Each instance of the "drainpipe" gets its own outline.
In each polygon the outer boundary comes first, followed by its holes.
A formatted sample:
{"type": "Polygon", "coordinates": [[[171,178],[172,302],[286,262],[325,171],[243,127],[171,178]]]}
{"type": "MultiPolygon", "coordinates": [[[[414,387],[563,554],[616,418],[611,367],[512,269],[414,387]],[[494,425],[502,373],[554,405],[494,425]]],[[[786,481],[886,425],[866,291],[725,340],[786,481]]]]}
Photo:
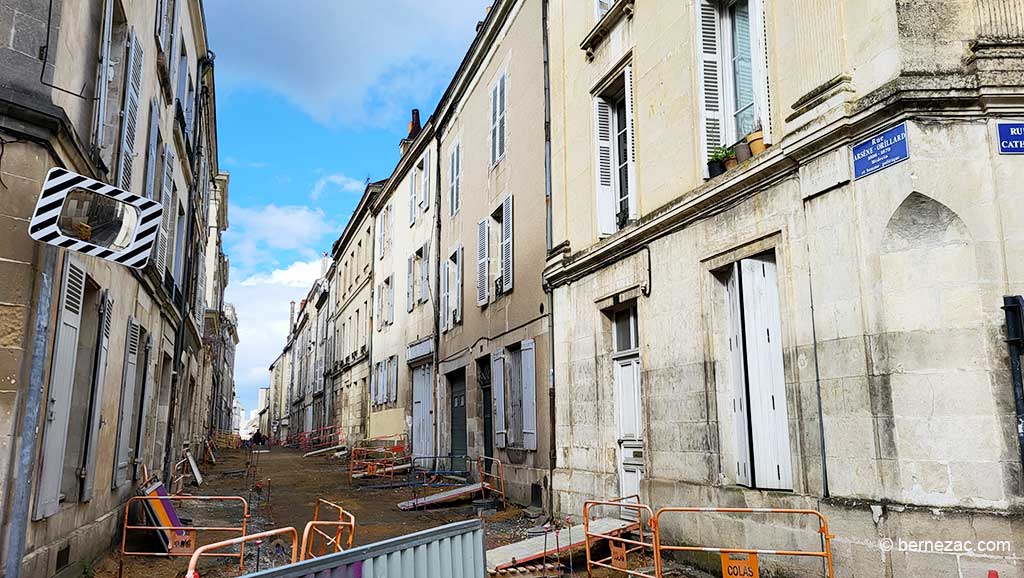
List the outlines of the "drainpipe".
{"type": "MultiPolygon", "coordinates": [[[[549,253],[553,245],[551,129],[550,61],[548,23],[549,0],[542,0],[542,21],[544,88],[544,128],[546,231],[546,249],[549,253]]],[[[553,519],[555,514],[553,478],[557,458],[556,439],[556,399],[554,370],[555,352],[554,341],[553,290],[545,284],[545,291],[547,299],[548,329],[548,362],[549,366],[548,377],[549,433],[548,480],[547,486],[548,494],[548,515],[553,519]]]]}
{"type": "Polygon", "coordinates": [[[1021,356],[1024,351],[1024,297],[1016,295],[1014,296],[1004,296],[1004,304],[1002,308],[1005,313],[1007,337],[1006,341],[1009,351],[1011,375],[1014,393],[1015,402],[1017,434],[1021,462],[1024,466],[1024,376],[1022,376],[1021,356]]]}
{"type": "Polygon", "coordinates": [[[434,455],[440,455],[440,446],[441,434],[439,426],[441,410],[438,404],[438,394],[441,377],[439,364],[440,356],[440,279],[441,247],[441,201],[442,197],[441,184],[441,147],[440,128],[435,121],[433,140],[436,144],[434,157],[435,161],[434,173],[435,177],[435,197],[432,209],[435,213],[433,234],[435,247],[433,259],[434,278],[431,284],[433,319],[433,351],[432,362],[435,375],[433,391],[434,403],[434,455]]]}

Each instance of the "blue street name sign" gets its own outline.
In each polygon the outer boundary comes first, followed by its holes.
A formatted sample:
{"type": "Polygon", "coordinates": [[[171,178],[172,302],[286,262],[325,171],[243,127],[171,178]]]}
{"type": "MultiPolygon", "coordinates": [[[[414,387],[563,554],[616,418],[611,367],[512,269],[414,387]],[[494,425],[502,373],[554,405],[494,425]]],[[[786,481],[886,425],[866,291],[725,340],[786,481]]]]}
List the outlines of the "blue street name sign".
{"type": "Polygon", "coordinates": [[[1007,122],[998,124],[999,154],[1024,154],[1024,122],[1007,122]]]}
{"type": "Polygon", "coordinates": [[[857,179],[872,174],[909,158],[906,127],[905,122],[898,125],[853,146],[852,151],[854,167],[854,178],[857,179]]]}

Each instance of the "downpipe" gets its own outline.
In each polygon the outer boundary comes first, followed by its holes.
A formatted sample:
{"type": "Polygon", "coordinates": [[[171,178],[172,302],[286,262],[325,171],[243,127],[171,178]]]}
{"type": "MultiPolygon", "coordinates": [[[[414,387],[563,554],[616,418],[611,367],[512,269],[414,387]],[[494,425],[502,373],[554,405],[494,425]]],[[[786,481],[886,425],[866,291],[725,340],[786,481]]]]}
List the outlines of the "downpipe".
{"type": "Polygon", "coordinates": [[[1006,341],[1009,353],[1010,371],[1015,400],[1016,426],[1019,454],[1022,467],[1024,467],[1024,376],[1022,372],[1021,356],[1024,351],[1024,297],[1017,295],[1012,296],[1004,296],[1002,309],[1004,310],[1006,323],[1006,341]]]}

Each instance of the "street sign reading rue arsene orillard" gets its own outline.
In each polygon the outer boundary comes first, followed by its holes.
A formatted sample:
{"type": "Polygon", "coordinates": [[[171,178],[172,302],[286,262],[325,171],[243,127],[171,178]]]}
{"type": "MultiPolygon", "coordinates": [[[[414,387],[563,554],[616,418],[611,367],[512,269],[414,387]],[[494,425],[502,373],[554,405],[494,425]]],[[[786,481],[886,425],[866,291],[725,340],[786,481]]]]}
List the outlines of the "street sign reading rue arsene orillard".
{"type": "Polygon", "coordinates": [[[852,147],[852,152],[854,167],[854,178],[857,179],[877,172],[909,158],[906,124],[902,123],[898,125],[858,143],[852,147]]]}
{"type": "Polygon", "coordinates": [[[997,132],[999,147],[999,153],[1003,155],[1020,154],[1024,154],[1024,122],[1002,122],[997,124],[997,132]]]}

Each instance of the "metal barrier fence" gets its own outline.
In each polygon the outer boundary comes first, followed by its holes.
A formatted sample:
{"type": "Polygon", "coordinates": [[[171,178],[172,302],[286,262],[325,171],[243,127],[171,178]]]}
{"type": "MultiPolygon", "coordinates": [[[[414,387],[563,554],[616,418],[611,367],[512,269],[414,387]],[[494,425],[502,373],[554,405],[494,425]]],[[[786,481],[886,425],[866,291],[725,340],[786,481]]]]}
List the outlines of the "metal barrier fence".
{"type": "Polygon", "coordinates": [[[318,498],[314,508],[314,517],[306,526],[303,533],[301,552],[302,560],[319,557],[328,554],[328,549],[338,552],[351,548],[354,538],[356,522],[354,516],[341,506],[326,500],[318,498]],[[320,518],[321,507],[337,513],[337,520],[324,520],[320,518]],[[322,538],[324,542],[320,544],[318,553],[315,552],[318,538],[322,538]],[[320,528],[334,528],[333,534],[326,533],[320,528]]]}
{"type": "Polygon", "coordinates": [[[385,436],[360,440],[351,450],[349,460],[349,484],[354,484],[355,480],[370,479],[385,479],[392,483],[396,472],[411,469],[411,456],[407,436],[401,435],[385,436]]]}
{"type": "Polygon", "coordinates": [[[501,496],[502,507],[506,507],[506,497],[502,462],[494,458],[484,456],[480,456],[477,461],[478,471],[481,484],[481,489],[482,497],[486,499],[488,490],[501,496]],[[490,464],[497,464],[497,474],[491,473],[490,464]]]}
{"type": "MultiPolygon", "coordinates": [[[[238,533],[241,537],[245,537],[249,516],[248,502],[240,496],[199,496],[177,495],[169,496],[155,495],[153,496],[133,496],[125,503],[118,576],[122,576],[125,556],[168,557],[196,556],[198,550],[207,551],[201,548],[197,550],[200,532],[211,533],[238,533]],[[189,526],[168,524],[139,526],[129,524],[129,514],[132,504],[137,503],[157,502],[159,506],[165,507],[169,504],[188,502],[230,502],[240,502],[243,508],[243,515],[239,526],[189,526]],[[128,536],[130,532],[155,532],[163,532],[166,540],[166,551],[129,550],[128,545],[128,536]]],[[[240,571],[243,567],[244,543],[237,553],[201,554],[206,556],[238,558],[240,571]]]]}
{"type": "MultiPolygon", "coordinates": [[[[298,535],[294,527],[285,527],[209,544],[199,548],[192,554],[186,574],[186,578],[201,578],[196,570],[200,557],[205,556],[211,557],[216,556],[224,556],[228,554],[213,554],[208,552],[236,545],[240,545],[240,551],[244,551],[245,543],[283,534],[290,534],[292,538],[292,544],[291,563],[294,564],[297,560],[298,535]]],[[[240,570],[242,563],[240,559],[240,570]]]]}
{"type": "Polygon", "coordinates": [[[630,568],[629,555],[639,552],[641,557],[641,564],[646,566],[647,557],[656,557],[656,540],[657,534],[655,514],[649,506],[640,503],[638,494],[605,501],[588,501],[584,503],[583,514],[583,521],[586,545],[586,555],[588,575],[592,573],[595,567],[607,569],[628,575],[644,578],[656,578],[661,576],[659,565],[654,564],[656,574],[645,573],[639,570],[630,568]],[[615,508],[621,512],[625,510],[630,518],[635,517],[637,521],[635,526],[626,530],[635,529],[637,533],[637,539],[624,537],[625,531],[620,531],[614,535],[591,530],[591,509],[604,507],[615,508]],[[609,556],[597,559],[593,558],[591,545],[598,540],[607,540],[609,547],[609,556]],[[646,524],[648,528],[646,535],[644,529],[646,524]]]}
{"type": "Polygon", "coordinates": [[[486,572],[483,522],[477,518],[399,537],[337,553],[247,575],[245,578],[313,578],[325,576],[365,576],[395,578],[486,578],[486,572]]]}
{"type": "Polygon", "coordinates": [[[784,556],[815,557],[823,559],[826,569],[828,578],[834,578],[833,562],[831,548],[831,541],[834,537],[828,530],[827,519],[819,511],[804,509],[744,508],[667,507],[663,507],[655,513],[653,525],[655,533],[654,554],[658,577],[662,572],[661,553],[674,551],[720,553],[724,572],[738,576],[758,576],[758,557],[762,555],[784,556]],[[676,546],[663,544],[660,530],[661,516],[671,513],[718,513],[741,514],[767,514],[809,516],[817,518],[819,525],[818,532],[821,538],[822,546],[821,550],[781,550],[695,546],[676,546]],[[747,559],[732,559],[731,554],[747,554],[747,559]],[[733,567],[731,572],[727,567],[730,563],[733,567]]]}
{"type": "Polygon", "coordinates": [[[340,444],[344,441],[344,434],[342,430],[339,426],[328,426],[306,433],[299,441],[299,447],[304,451],[309,452],[336,446],[340,444]]]}

